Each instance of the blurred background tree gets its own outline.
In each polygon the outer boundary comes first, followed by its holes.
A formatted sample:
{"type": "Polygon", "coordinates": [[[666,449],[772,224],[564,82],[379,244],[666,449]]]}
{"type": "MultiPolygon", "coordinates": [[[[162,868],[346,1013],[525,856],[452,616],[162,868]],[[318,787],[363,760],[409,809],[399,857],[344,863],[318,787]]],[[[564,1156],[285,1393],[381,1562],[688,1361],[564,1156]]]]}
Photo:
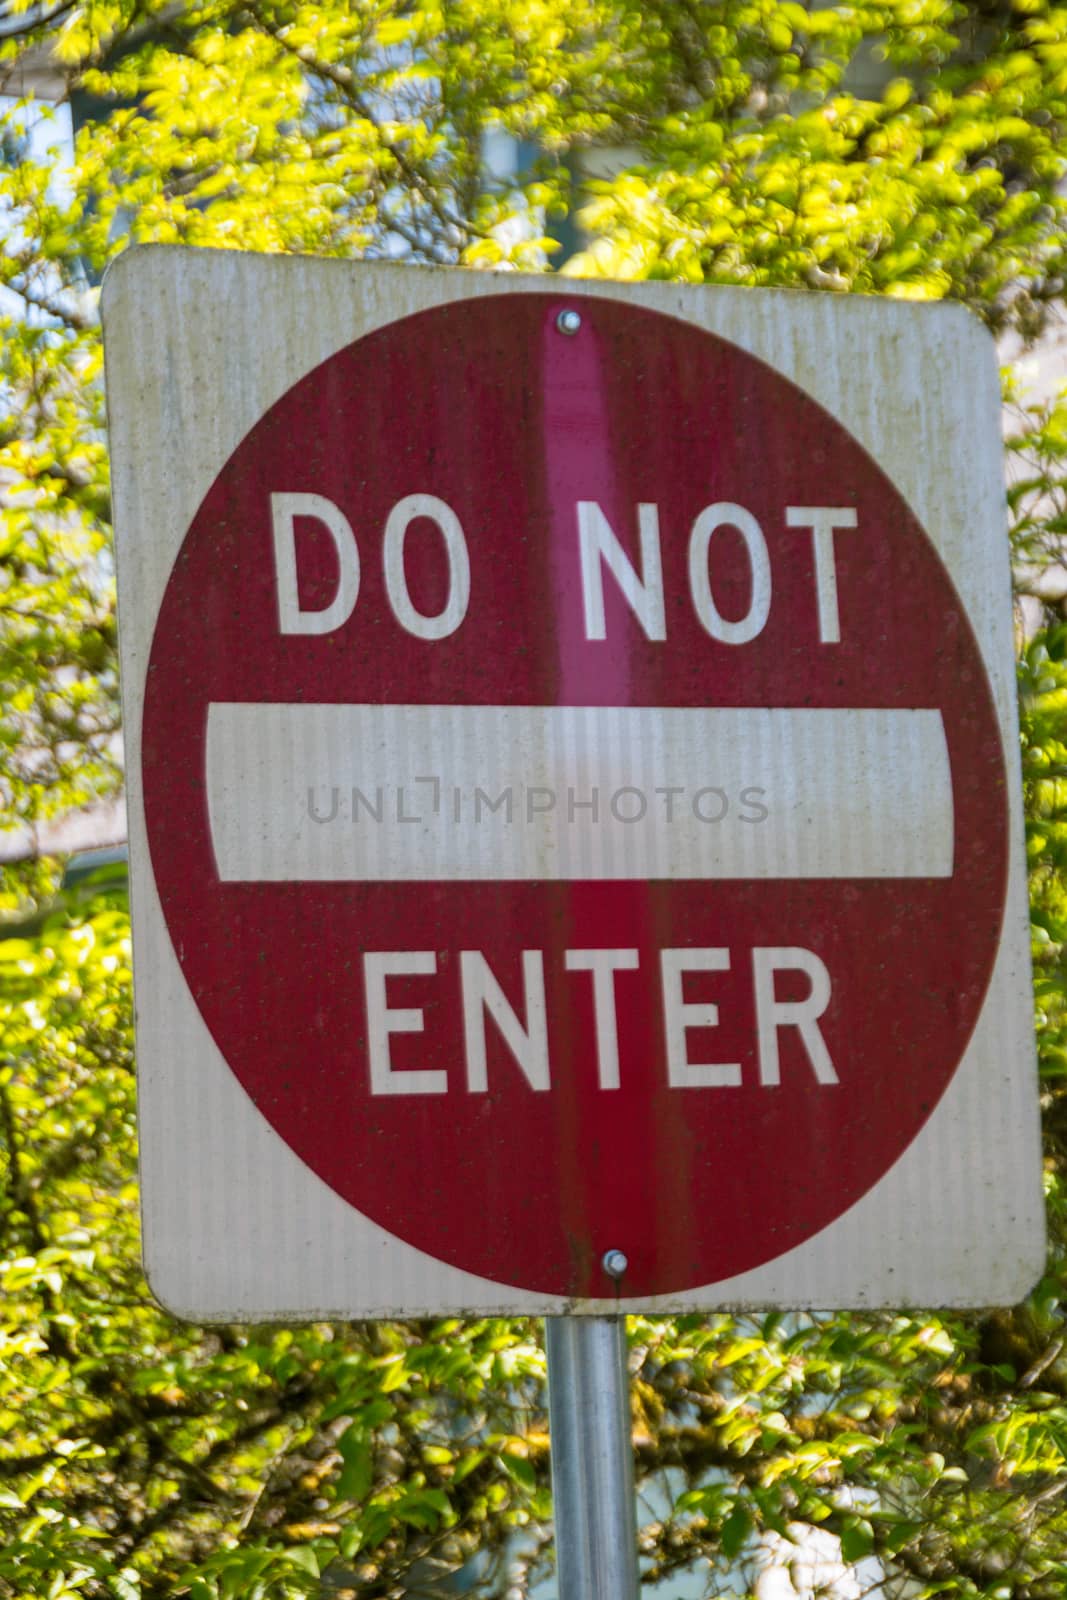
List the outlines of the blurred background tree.
{"type": "MultiPolygon", "coordinates": [[[[30,6],[9,0],[0,14],[0,217],[0,783],[7,826],[0,959],[0,1596],[99,1597],[485,1594],[508,1600],[553,1593],[542,1357],[535,1324],[500,1322],[204,1330],[176,1325],[150,1302],[138,1266],[128,928],[122,867],[64,873],[53,819],[102,802],[121,786],[106,439],[96,294],[106,262],[133,240],[466,265],[965,300],[1023,365],[1058,336],[1065,291],[1067,8],[1035,0],[914,0],[810,6],[776,0],[359,0],[321,6],[277,0],[66,0],[30,6]]],[[[1010,506],[1020,583],[1020,673],[1052,1247],[1048,1273],[1025,1306],[967,1317],[930,1314],[631,1319],[644,1581],[656,1595],[980,1596],[1052,1600],[1067,1587],[1067,1360],[1062,1302],[1067,1102],[1067,624],[1064,620],[1067,409],[1049,386],[1012,390],[1010,506]]]]}

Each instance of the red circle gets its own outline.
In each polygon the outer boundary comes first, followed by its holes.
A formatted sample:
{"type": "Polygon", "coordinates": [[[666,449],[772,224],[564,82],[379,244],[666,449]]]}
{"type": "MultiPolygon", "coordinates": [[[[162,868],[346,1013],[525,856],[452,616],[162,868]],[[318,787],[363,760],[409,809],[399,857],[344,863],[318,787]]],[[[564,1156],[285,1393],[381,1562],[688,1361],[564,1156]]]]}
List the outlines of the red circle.
{"type": "MultiPolygon", "coordinates": [[[[846,430],[797,387],[737,347],[678,320],[605,299],[582,299],[578,334],[560,333],[556,294],[507,294],[443,307],[401,320],[341,350],[284,394],[234,451],[200,507],[175,561],[153,639],[143,724],[143,777],[150,848],[163,911],[190,990],[225,1060],[279,1135],[333,1190],[389,1231],[443,1261],[501,1283],[573,1297],[613,1293],[600,1261],[610,1247],[628,1256],[624,1293],[643,1297],[715,1282],[768,1261],[828,1226],[889,1170],[925,1122],[960,1061],[983,1001],[999,937],[1006,878],[1006,772],[988,680],[960,600],[931,543],[892,484],[846,430]],[[936,708],[942,715],[952,775],[955,853],[952,877],[899,880],[290,884],[219,882],[205,801],[205,727],[211,702],[347,703],[936,708]],[[343,628],[320,637],[279,634],[269,493],[323,494],[341,508],[358,537],[363,575],[357,607],[343,628]],[[446,639],[416,640],[393,617],[382,579],[381,534],[392,505],[411,493],[435,494],[457,512],[471,556],[470,608],[446,639]],[[744,646],[712,640],[696,619],[687,584],[688,535],[697,514],[713,501],[739,502],[760,521],[770,552],[774,594],[764,631],[744,646]],[[490,1024],[487,1094],[469,1094],[464,1075],[458,951],[479,949],[521,1015],[521,950],[544,951],[553,1088],[535,1094],[490,1024]],[[595,499],[636,562],[636,505],[658,505],[668,637],[650,642],[610,580],[605,582],[606,643],[584,638],[574,504],[595,499]],[[833,997],[819,1024],[840,1082],[818,1084],[795,1030],[782,1030],[780,1085],[758,1083],[750,948],[769,945],[812,949],[832,974],[833,997]],[[728,947],[730,971],[687,979],[686,998],[719,1004],[713,1059],[742,1063],[741,1086],[698,1090],[667,1086],[658,952],[666,946],[728,947]],[[422,1007],[424,1032],[392,1037],[393,1066],[446,1070],[446,1095],[372,1097],[369,1087],[362,965],[365,950],[434,950],[436,976],[390,980],[389,1005],[422,1007]],[[637,948],[641,968],[616,978],[621,1087],[598,1088],[590,977],[564,971],[564,950],[607,946],[637,948]],[[858,529],[835,540],[841,642],[820,643],[811,530],[785,526],[786,505],[855,506],[858,529]]],[[[447,585],[439,541],[413,525],[404,561],[415,605],[438,611],[447,585]]],[[[747,613],[750,576],[739,541],[723,532],[712,553],[715,600],[726,618],[747,613]]],[[[300,549],[304,605],[326,605],[337,577],[327,541],[300,549]]],[[[694,1060],[709,1036],[692,1032],[694,1060]]]]}

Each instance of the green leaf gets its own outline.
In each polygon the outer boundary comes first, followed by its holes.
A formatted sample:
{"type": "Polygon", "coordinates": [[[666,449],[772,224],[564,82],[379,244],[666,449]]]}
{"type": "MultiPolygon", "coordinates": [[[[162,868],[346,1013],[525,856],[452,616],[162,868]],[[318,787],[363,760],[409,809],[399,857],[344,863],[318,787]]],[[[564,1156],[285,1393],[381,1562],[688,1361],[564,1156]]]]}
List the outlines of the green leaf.
{"type": "Polygon", "coordinates": [[[873,1528],[868,1520],[856,1517],[847,1519],[842,1527],[840,1535],[842,1558],[849,1563],[855,1563],[862,1560],[871,1554],[874,1544],[873,1528]]]}
{"type": "Polygon", "coordinates": [[[500,1463],[510,1478],[524,1489],[532,1491],[536,1487],[537,1479],[535,1468],[528,1458],[510,1451],[502,1451],[499,1457],[500,1463]]]}
{"type": "Polygon", "coordinates": [[[289,1564],[303,1571],[316,1578],[320,1576],[320,1567],[317,1555],[314,1549],[308,1545],[301,1547],[291,1547],[286,1553],[289,1564]]]}
{"type": "Polygon", "coordinates": [[[342,1457],[343,1467],[337,1481],[337,1494],[343,1499],[362,1501],[369,1493],[373,1480],[373,1442],[360,1423],[352,1423],[339,1438],[337,1447],[342,1457]]]}
{"type": "Polygon", "coordinates": [[[720,1543],[724,1555],[731,1560],[737,1556],[744,1546],[753,1528],[752,1516],[741,1502],[736,1502],[722,1525],[720,1533],[720,1543]]]}

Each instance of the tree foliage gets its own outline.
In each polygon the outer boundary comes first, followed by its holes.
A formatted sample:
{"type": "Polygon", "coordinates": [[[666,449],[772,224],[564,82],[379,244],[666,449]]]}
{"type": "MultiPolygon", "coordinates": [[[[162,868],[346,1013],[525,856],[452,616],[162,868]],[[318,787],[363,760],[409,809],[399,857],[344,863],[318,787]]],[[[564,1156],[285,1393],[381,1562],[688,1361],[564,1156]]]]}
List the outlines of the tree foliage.
{"type": "MultiPolygon", "coordinates": [[[[43,62],[85,120],[71,153],[39,102],[11,103],[0,126],[0,489],[0,785],[10,822],[27,825],[109,791],[118,781],[115,639],[96,285],[107,262],[132,239],[551,270],[559,239],[579,208],[586,242],[564,271],[964,299],[995,328],[1033,340],[1064,303],[1067,8],[1038,0],[911,0],[812,6],[772,0],[354,0],[348,5],[283,0],[59,0],[49,9],[7,6],[0,64],[14,93],[43,62]],[[504,132],[523,156],[516,168],[491,158],[504,132]]],[[[538,1328],[521,1322],[201,1329],[178,1326],[151,1304],[138,1269],[128,931],[123,885],[104,874],[61,891],[59,863],[31,858],[6,872],[0,947],[0,1595],[35,1597],[434,1595],[456,1571],[469,1589],[519,1600],[550,1564],[547,1444],[538,1328]]],[[[1053,1600],[1067,1581],[1067,1360],[1062,1303],[1067,1150],[1067,627],[1058,570],[1067,514],[1067,405],[1021,412],[1009,498],[1022,589],[1033,599],[1019,665],[1052,1252],[1048,1273],[1025,1306],[972,1317],[925,1314],[631,1320],[645,1581],[662,1593],[748,1594],[765,1553],[822,1528],[858,1582],[889,1595],[1053,1600]]]]}

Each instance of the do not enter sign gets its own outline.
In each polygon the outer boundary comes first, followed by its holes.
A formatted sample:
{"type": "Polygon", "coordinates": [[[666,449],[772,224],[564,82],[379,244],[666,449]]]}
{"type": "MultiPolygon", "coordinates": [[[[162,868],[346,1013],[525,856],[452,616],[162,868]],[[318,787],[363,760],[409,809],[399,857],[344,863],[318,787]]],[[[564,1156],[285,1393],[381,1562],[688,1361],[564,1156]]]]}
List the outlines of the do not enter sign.
{"type": "MultiPolygon", "coordinates": [[[[383,275],[346,339],[326,306],[327,335],[264,385],[269,355],[241,353],[261,384],[240,429],[228,422],[166,515],[166,554],[122,578],[154,599],[133,660],[139,740],[136,809],[157,947],[167,941],[182,1014],[165,1092],[209,1139],[216,1090],[241,1109],[229,1159],[253,1136],[330,1224],[303,1245],[353,1261],[374,1237],[386,1275],[343,1309],[368,1312],[600,1302],[717,1303],[709,1287],[741,1279],[751,1300],[783,1299],[772,1282],[858,1212],[882,1218],[886,1256],[902,1233],[899,1168],[932,1222],[946,1170],[967,1167],[976,1096],[1011,1112],[1017,1164],[1033,1149],[1027,1074],[989,1067],[1008,1027],[1028,1064],[1009,764],[989,659],[1004,560],[969,607],[949,566],[964,530],[926,527],[873,448],[900,426],[929,456],[911,480],[972,469],[936,453],[954,437],[950,416],[905,423],[899,402],[862,400],[866,439],[848,425],[856,377],[802,384],[804,351],[775,366],[743,340],[644,299],[570,294],[543,282],[460,296],[430,276],[424,301],[375,316],[383,275]],[[1017,999],[987,1018],[998,958],[1017,999]],[[604,1269],[610,1250],[627,1258],[621,1279],[604,1269]]],[[[108,325],[110,391],[154,270],[156,294],[180,283],[179,252],[154,252],[127,274],[121,334],[108,325]]],[[[258,1312],[342,1309],[333,1283],[271,1293],[272,1259],[261,1259],[246,1288],[258,1312]]],[[[169,1245],[170,1300],[190,1306],[210,1271],[169,1245]]],[[[847,363],[888,394],[894,375],[838,333],[823,366],[847,363]]],[[[980,1215],[973,1177],[945,1179],[945,1205],[980,1215]]],[[[240,1178],[223,1181],[231,1228],[249,1229],[240,1178]]],[[[1016,1274],[1030,1275],[1036,1250],[1015,1235],[1016,1274]]],[[[215,410],[242,380],[220,363],[215,410]]],[[[127,526],[151,501],[145,461],[127,526]]],[[[973,332],[953,315],[950,336],[981,357],[973,332]]],[[[178,351],[190,397],[197,392],[197,356],[178,351]]]]}

